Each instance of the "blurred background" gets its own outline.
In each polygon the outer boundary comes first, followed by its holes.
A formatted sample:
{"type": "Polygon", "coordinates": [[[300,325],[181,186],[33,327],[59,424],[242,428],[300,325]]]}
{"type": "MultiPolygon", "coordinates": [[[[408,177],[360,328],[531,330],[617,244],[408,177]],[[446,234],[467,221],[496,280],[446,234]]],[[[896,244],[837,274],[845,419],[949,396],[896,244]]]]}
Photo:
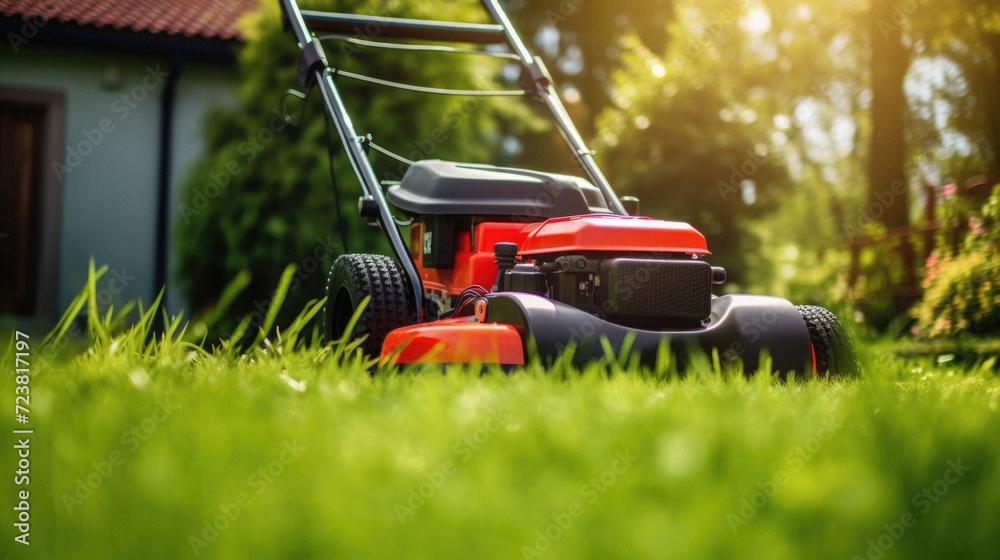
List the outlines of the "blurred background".
{"type": "MultiPolygon", "coordinates": [[[[799,304],[824,304],[869,333],[908,331],[922,338],[994,332],[1000,327],[1000,201],[991,193],[1000,176],[1000,7],[990,0],[745,0],[511,0],[503,2],[520,34],[553,73],[567,107],[618,194],[638,196],[642,215],[690,222],[707,236],[713,263],[728,268],[726,291],[782,295],[799,304]]],[[[51,321],[83,285],[90,257],[110,268],[99,284],[99,303],[112,306],[137,296],[150,302],[165,285],[168,309],[195,318],[198,333],[225,336],[245,313],[263,313],[287,263],[298,266],[279,324],[286,324],[310,299],[322,297],[326,271],[340,252],[387,252],[382,235],[357,217],[358,184],[338,147],[333,160],[348,248],[343,245],[330,173],[325,118],[315,92],[302,103],[283,104],[285,90],[298,87],[296,42],[281,26],[277,1],[229,0],[181,1],[150,7],[136,0],[63,2],[0,0],[5,45],[0,53],[0,193],[0,314],[51,321]],[[286,125],[282,113],[294,113],[299,125],[286,125]]],[[[531,103],[422,95],[340,80],[357,131],[406,158],[469,161],[581,174],[555,131],[531,103]]],[[[518,68],[500,61],[444,54],[384,52],[330,41],[324,45],[333,66],[403,82],[452,88],[518,87],[518,68]]],[[[482,23],[486,16],[474,1],[351,0],[301,2],[303,8],[482,23]]],[[[406,168],[384,156],[372,155],[381,179],[397,181],[406,168]]]]}

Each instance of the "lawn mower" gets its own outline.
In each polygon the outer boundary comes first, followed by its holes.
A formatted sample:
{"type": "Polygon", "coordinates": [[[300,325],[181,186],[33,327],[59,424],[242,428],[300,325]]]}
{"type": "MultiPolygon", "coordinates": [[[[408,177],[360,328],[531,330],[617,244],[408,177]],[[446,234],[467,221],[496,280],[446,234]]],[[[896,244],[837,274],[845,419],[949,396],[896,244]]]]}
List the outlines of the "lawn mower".
{"type": "Polygon", "coordinates": [[[492,363],[508,366],[522,364],[534,354],[549,364],[562,355],[577,365],[626,354],[652,366],[663,352],[670,351],[681,361],[692,352],[717,353],[724,365],[742,360],[746,372],[755,371],[763,353],[769,354],[773,370],[807,376],[850,372],[856,367],[847,336],[834,314],[817,306],[795,306],[781,297],[713,294],[713,287],[726,281],[726,270],[709,264],[705,237],[689,224],[637,216],[638,200],[617,197],[567,114],[544,63],[526,49],[497,0],[480,0],[493,24],[477,24],[300,10],[295,0],[280,0],[285,21],[301,48],[297,73],[303,89],[317,88],[363,191],[358,207],[361,216],[385,232],[394,255],[344,254],[335,259],[329,272],[322,328],[327,340],[360,339],[367,354],[400,363],[492,363]],[[399,182],[385,186],[377,177],[367,153],[372,149],[393,155],[355,131],[336,82],[346,79],[440,95],[525,95],[538,101],[561,134],[586,178],[523,169],[437,160],[403,161],[409,166],[399,182]],[[406,84],[346,71],[330,64],[320,41],[333,38],[375,48],[418,50],[505,57],[520,64],[522,90],[449,90],[406,84]],[[403,215],[409,228],[408,244],[396,214],[403,215]]]}

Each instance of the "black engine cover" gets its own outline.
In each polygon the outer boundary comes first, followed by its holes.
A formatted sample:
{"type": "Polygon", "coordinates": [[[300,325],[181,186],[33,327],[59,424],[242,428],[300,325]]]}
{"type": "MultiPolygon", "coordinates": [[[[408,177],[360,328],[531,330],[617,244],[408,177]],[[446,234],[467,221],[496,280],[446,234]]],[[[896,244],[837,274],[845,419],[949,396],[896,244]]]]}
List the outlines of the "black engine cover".
{"type": "Polygon", "coordinates": [[[582,178],[558,174],[474,164],[467,164],[435,160],[423,160],[413,164],[404,175],[400,184],[389,187],[386,197],[392,205],[409,215],[517,216],[526,218],[530,221],[539,221],[550,218],[591,214],[611,214],[599,189],[582,178]]]}
{"type": "Polygon", "coordinates": [[[608,319],[619,323],[656,328],[659,324],[698,323],[708,319],[711,311],[712,268],[705,261],[665,260],[619,258],[604,260],[601,267],[602,291],[606,294],[608,319]]]}
{"type": "Polygon", "coordinates": [[[599,254],[561,256],[551,261],[539,260],[532,265],[522,264],[507,273],[504,290],[525,292],[546,296],[617,324],[638,328],[657,330],[700,327],[710,317],[712,302],[713,268],[707,262],[685,258],[651,258],[639,255],[614,258],[599,254]],[[537,280],[540,275],[546,279],[544,283],[537,280]],[[526,282],[530,273],[532,282],[526,282]]]}

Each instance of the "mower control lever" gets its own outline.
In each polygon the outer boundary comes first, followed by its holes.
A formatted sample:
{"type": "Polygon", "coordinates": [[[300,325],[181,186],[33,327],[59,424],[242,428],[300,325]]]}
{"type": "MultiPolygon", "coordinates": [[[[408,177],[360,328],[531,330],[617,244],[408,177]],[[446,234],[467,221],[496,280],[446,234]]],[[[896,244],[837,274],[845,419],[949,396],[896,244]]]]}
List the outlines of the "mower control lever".
{"type": "Polygon", "coordinates": [[[548,91],[548,88],[553,84],[553,80],[547,68],[541,58],[536,56],[532,60],[531,64],[524,64],[521,80],[522,89],[540,99],[544,98],[548,91]]]}
{"type": "Polygon", "coordinates": [[[301,85],[305,91],[309,90],[316,80],[316,69],[322,70],[327,67],[327,59],[319,41],[313,40],[303,45],[300,55],[297,68],[298,77],[301,85]]]}
{"type": "Polygon", "coordinates": [[[379,215],[379,211],[377,203],[372,196],[368,195],[359,197],[358,202],[358,210],[361,217],[366,219],[370,225],[377,225],[377,220],[379,215]]]}

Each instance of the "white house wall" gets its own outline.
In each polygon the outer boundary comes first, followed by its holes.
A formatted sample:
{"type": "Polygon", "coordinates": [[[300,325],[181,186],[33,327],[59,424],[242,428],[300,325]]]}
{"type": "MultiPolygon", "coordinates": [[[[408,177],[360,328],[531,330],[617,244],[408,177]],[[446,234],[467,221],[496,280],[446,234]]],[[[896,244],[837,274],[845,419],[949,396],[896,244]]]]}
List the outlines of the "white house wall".
{"type": "MultiPolygon", "coordinates": [[[[8,51],[0,55],[0,88],[59,92],[65,96],[64,154],[62,162],[47,162],[62,170],[60,235],[58,245],[57,309],[64,309],[84,284],[90,258],[110,269],[98,285],[99,301],[120,303],[137,297],[149,303],[160,288],[154,285],[157,192],[161,100],[171,59],[103,50],[70,49],[28,44],[15,55],[8,51]]],[[[172,155],[172,181],[171,226],[176,218],[178,187],[203,148],[202,128],[204,113],[215,104],[232,104],[238,81],[233,65],[185,61],[177,84],[172,155]]],[[[172,312],[184,307],[175,290],[170,290],[168,301],[172,312]]]]}
{"type": "MultiPolygon", "coordinates": [[[[176,263],[173,227],[179,218],[180,192],[179,186],[187,177],[195,160],[202,155],[205,148],[203,130],[205,113],[211,108],[221,106],[234,107],[236,103],[236,91],[240,84],[234,62],[231,67],[199,62],[185,62],[181,72],[176,93],[171,175],[172,187],[169,211],[168,262],[176,263]]],[[[167,307],[174,314],[187,307],[181,297],[171,269],[168,273],[167,307]]]]}

